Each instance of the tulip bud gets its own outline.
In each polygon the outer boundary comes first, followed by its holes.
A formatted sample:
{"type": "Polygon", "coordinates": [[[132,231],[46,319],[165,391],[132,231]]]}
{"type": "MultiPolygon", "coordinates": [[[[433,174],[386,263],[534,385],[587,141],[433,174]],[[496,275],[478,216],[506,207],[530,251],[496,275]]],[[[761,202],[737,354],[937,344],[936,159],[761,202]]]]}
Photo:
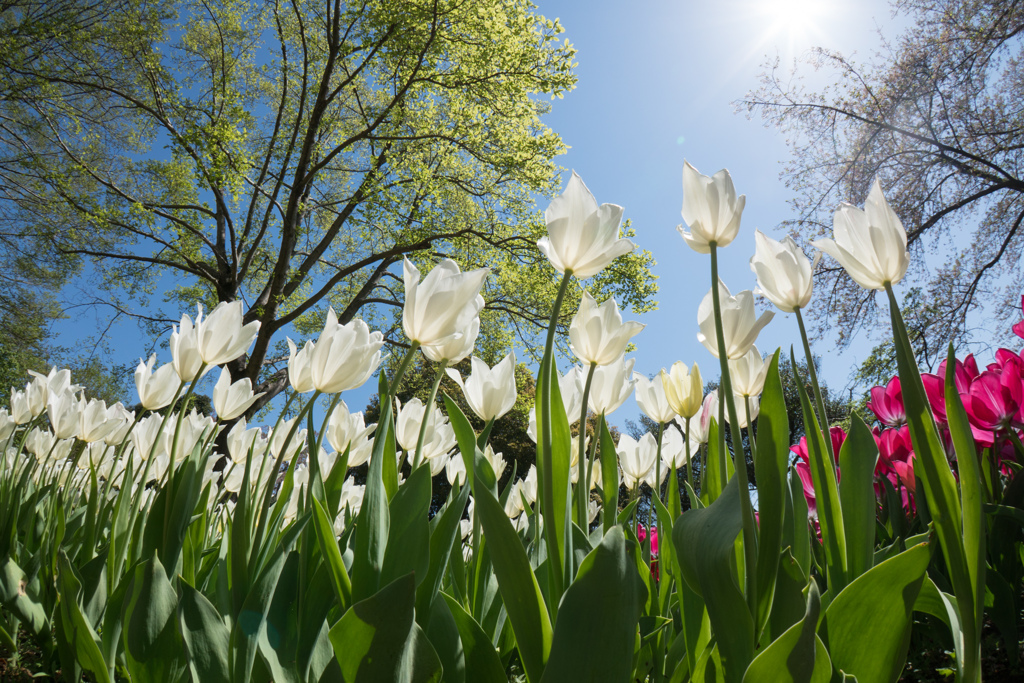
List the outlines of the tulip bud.
{"type": "Polygon", "coordinates": [[[719,247],[724,247],[731,243],[738,233],[742,213],[745,203],[745,195],[737,196],[728,170],[722,169],[710,177],[701,174],[688,162],[684,161],[682,218],[691,231],[687,232],[681,225],[676,228],[687,244],[698,253],[709,254],[712,241],[719,247]]]}
{"type": "Polygon", "coordinates": [[[624,323],[614,298],[610,298],[599,306],[589,292],[583,291],[579,309],[569,328],[570,347],[574,354],[586,364],[607,365],[617,360],[623,355],[630,340],[644,328],[643,324],[633,321],[624,323]]]}
{"type": "MultiPolygon", "coordinates": [[[[185,313],[180,322],[180,326],[173,326],[169,344],[172,355],[172,364],[178,376],[182,382],[191,382],[196,379],[202,369],[204,375],[211,367],[203,368],[204,361],[198,350],[198,340],[195,327],[190,317],[185,313]]],[[[196,321],[198,323],[202,321],[202,307],[200,306],[196,321]]]]}
{"type": "Polygon", "coordinates": [[[635,249],[635,244],[629,240],[619,238],[623,208],[613,204],[597,205],[596,199],[574,171],[564,192],[553,200],[545,212],[548,235],[540,239],[537,245],[559,273],[570,271],[580,280],[595,276],[617,257],[629,253],[635,249]]]}
{"type": "Polygon", "coordinates": [[[348,467],[356,467],[364,463],[368,460],[372,450],[372,441],[368,438],[377,425],[374,423],[368,426],[364,426],[364,417],[362,412],[351,413],[343,400],[336,406],[329,419],[327,433],[328,442],[340,455],[350,449],[348,467]]]}
{"type": "Polygon", "coordinates": [[[311,372],[311,360],[314,348],[312,340],[307,341],[301,351],[297,351],[296,345],[290,338],[286,338],[289,349],[288,375],[291,386],[297,393],[306,393],[315,389],[311,372]]]}

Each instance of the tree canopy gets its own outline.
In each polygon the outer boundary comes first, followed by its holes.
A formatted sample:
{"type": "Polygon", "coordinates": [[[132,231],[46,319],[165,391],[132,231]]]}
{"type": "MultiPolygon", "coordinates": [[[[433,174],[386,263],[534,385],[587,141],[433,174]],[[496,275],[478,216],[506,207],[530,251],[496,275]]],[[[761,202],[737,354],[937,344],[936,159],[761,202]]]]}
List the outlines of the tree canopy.
{"type": "MultiPolygon", "coordinates": [[[[977,336],[975,310],[988,320],[1007,320],[1019,311],[1019,294],[1024,286],[1024,167],[1024,110],[1020,105],[1024,79],[1024,10],[1019,3],[994,0],[911,0],[893,3],[894,13],[907,19],[908,29],[869,61],[817,48],[805,63],[788,75],[777,62],[763,75],[761,86],[741,103],[787,134],[794,155],[782,175],[797,195],[792,204],[798,216],[788,224],[794,233],[809,237],[831,232],[833,210],[843,201],[861,204],[873,179],[880,178],[888,200],[907,228],[912,261],[908,279],[921,288],[918,297],[928,302],[927,326],[933,349],[945,349],[947,342],[997,341],[989,332],[977,336]],[[827,86],[808,85],[805,79],[811,69],[829,74],[827,86]]],[[[847,343],[858,328],[888,324],[877,314],[874,293],[859,288],[834,262],[820,265],[819,296],[827,313],[817,324],[839,330],[840,344],[847,343]]],[[[987,324],[984,329],[1009,329],[1009,325],[987,324]]]]}
{"type": "MultiPolygon", "coordinates": [[[[452,257],[464,268],[490,266],[480,345],[485,357],[504,351],[514,334],[531,340],[547,319],[558,281],[534,245],[545,229],[535,198],[557,191],[559,170],[552,159],[565,150],[561,139],[540,121],[550,99],[575,86],[573,47],[558,37],[563,28],[521,0],[370,0],[363,2],[173,2],[61,0],[41,6],[26,0],[0,10],[8,34],[0,74],[7,83],[0,101],[0,202],[5,222],[17,228],[19,249],[53,257],[45,261],[71,271],[85,263],[97,286],[81,301],[137,318],[162,334],[182,309],[241,299],[247,321],[262,321],[251,355],[230,365],[234,377],[250,377],[269,400],[287,385],[283,336],[316,333],[329,303],[344,324],[358,315],[384,332],[389,342],[401,345],[402,259],[408,257],[424,270],[442,257],[452,257]],[[43,36],[38,42],[15,37],[43,36]]],[[[637,251],[590,284],[597,294],[614,294],[638,312],[652,306],[651,254],[637,251]]]]}

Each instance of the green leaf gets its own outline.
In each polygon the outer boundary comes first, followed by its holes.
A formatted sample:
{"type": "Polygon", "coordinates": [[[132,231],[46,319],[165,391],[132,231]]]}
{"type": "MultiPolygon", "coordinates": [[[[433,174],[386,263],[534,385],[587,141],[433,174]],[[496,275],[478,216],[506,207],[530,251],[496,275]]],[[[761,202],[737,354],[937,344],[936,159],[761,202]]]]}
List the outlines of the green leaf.
{"type": "Polygon", "coordinates": [[[387,545],[381,569],[380,582],[386,584],[410,572],[414,572],[417,584],[425,579],[429,566],[429,526],[428,517],[431,495],[431,484],[430,467],[422,465],[414,471],[391,499],[389,507],[390,526],[387,545]]]}
{"type": "Polygon", "coordinates": [[[309,518],[308,515],[302,515],[282,536],[266,564],[255,581],[236,618],[231,631],[231,661],[232,679],[236,681],[247,681],[251,679],[260,634],[264,629],[280,577],[285,566],[287,556],[309,518]]]}
{"type": "Polygon", "coordinates": [[[851,428],[841,448],[839,456],[842,479],[839,485],[846,537],[848,580],[852,580],[873,567],[875,540],[876,500],[874,488],[874,473],[878,457],[878,449],[874,437],[858,413],[854,413],[851,420],[851,428]]]}
{"type": "Polygon", "coordinates": [[[322,556],[331,579],[331,583],[342,610],[346,610],[352,603],[352,589],[351,584],[334,531],[334,527],[319,501],[313,498],[313,522],[322,556]]]}
{"type": "Polygon", "coordinates": [[[181,590],[181,596],[178,606],[178,619],[188,658],[188,665],[194,681],[230,681],[229,657],[230,633],[221,616],[211,602],[198,591],[186,582],[181,581],[179,585],[181,590]]]}
{"type": "MultiPolygon", "coordinates": [[[[393,438],[393,421],[390,401],[384,401],[381,406],[381,414],[377,428],[365,486],[363,502],[355,525],[355,548],[354,559],[351,569],[353,599],[358,601],[367,598],[378,590],[380,583],[380,576],[388,540],[390,522],[387,493],[383,481],[383,462],[385,458],[394,458],[395,448],[387,449],[393,438]]],[[[381,372],[381,384],[387,383],[381,372]]],[[[379,396],[387,396],[386,392],[379,396]]]]}
{"type": "Polygon", "coordinates": [[[72,646],[78,663],[85,669],[93,673],[96,680],[101,683],[111,683],[110,673],[100,650],[100,638],[83,613],[78,601],[82,586],[78,581],[65,554],[61,551],[58,557],[58,574],[57,579],[61,594],[58,606],[60,612],[61,626],[66,638],[66,642],[72,646]]]}
{"type": "Polygon", "coordinates": [[[758,610],[756,632],[760,633],[769,618],[773,599],[778,568],[778,556],[781,551],[786,497],[786,473],[790,454],[789,445],[789,424],[782,383],[778,368],[780,353],[777,349],[770,363],[765,381],[757,424],[757,443],[755,465],[758,497],[759,531],[757,574],[758,610]]]}
{"type": "Polygon", "coordinates": [[[831,677],[832,669],[827,650],[816,634],[820,605],[820,598],[816,583],[810,580],[804,617],[774,640],[758,654],[744,674],[743,683],[827,683],[831,677]]]}
{"type": "Polygon", "coordinates": [[[422,630],[414,621],[415,579],[410,573],[392,582],[370,597],[355,604],[330,631],[330,639],[346,683],[376,683],[380,681],[393,681],[397,683],[423,683],[440,680],[442,672],[441,663],[422,630]]]}
{"type": "Polygon", "coordinates": [[[542,683],[575,680],[629,681],[633,670],[633,647],[642,606],[647,599],[647,590],[638,574],[621,529],[617,527],[611,530],[585,559],[574,581],[565,592],[559,610],[550,657],[541,679],[542,683]]]}
{"type": "Polygon", "coordinates": [[[734,563],[734,543],[742,527],[737,477],[734,476],[717,499],[706,508],[686,512],[676,521],[673,531],[673,541],[678,553],[679,564],[684,578],[693,590],[703,597],[718,645],[726,681],[740,681],[753,656],[754,646],[754,624],[743,594],[738,585],[734,563]]]}
{"type": "Polygon", "coordinates": [[[430,562],[426,578],[417,586],[417,616],[422,626],[422,616],[428,614],[434,598],[440,590],[442,582],[460,527],[460,523],[472,487],[468,485],[457,491],[454,487],[448,504],[440,514],[435,516],[436,524],[430,536],[429,547],[430,562]]]}
{"type": "Polygon", "coordinates": [[[481,472],[475,471],[477,499],[474,511],[481,521],[487,540],[493,566],[507,614],[513,630],[526,674],[530,680],[539,681],[551,648],[552,632],[549,615],[539,586],[522,543],[501,505],[481,477],[481,472]]]}
{"type": "MultiPolygon", "coordinates": [[[[828,457],[829,449],[803,384],[797,381],[796,386],[800,399],[803,413],[811,474],[814,488],[822,541],[825,552],[829,591],[841,590],[847,583],[846,577],[848,564],[843,512],[839,494],[834,462],[828,457]]],[[[791,360],[794,377],[799,377],[796,362],[791,350],[791,360]]]]}
{"type": "Polygon", "coordinates": [[[480,626],[462,607],[456,600],[445,593],[441,593],[459,632],[463,650],[466,680],[475,683],[507,683],[508,679],[503,666],[492,643],[480,626]]]}
{"type": "Polygon", "coordinates": [[[920,544],[876,566],[856,579],[834,598],[826,611],[829,650],[834,668],[856,677],[860,680],[881,683],[898,679],[904,667],[908,645],[914,605],[921,588],[931,555],[930,544],[920,544]]]}
{"type": "Polygon", "coordinates": [[[184,671],[186,664],[181,655],[183,647],[177,628],[177,607],[178,597],[168,578],[158,556],[154,553],[150,559],[136,566],[131,585],[122,608],[122,620],[125,626],[122,635],[127,666],[134,679],[145,681],[174,681],[184,671]]]}
{"type": "Polygon", "coordinates": [[[981,626],[983,617],[987,566],[986,561],[986,524],[983,505],[982,477],[972,431],[954,379],[955,355],[950,344],[946,365],[948,369],[945,380],[944,392],[948,425],[957,459],[959,473],[962,515],[962,535],[969,582],[973,589],[973,624],[981,626]]]}
{"type": "Polygon", "coordinates": [[[617,455],[614,442],[605,420],[601,431],[600,456],[601,462],[602,484],[603,529],[607,534],[615,524],[618,505],[619,484],[617,455]]]}

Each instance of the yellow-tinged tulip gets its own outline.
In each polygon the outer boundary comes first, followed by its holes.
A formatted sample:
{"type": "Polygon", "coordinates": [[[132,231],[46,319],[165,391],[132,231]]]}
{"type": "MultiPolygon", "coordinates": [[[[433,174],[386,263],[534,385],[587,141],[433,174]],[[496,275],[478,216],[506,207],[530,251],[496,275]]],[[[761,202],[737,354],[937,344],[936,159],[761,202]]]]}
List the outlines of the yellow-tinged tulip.
{"type": "Polygon", "coordinates": [[[134,377],[141,405],[147,410],[153,411],[158,410],[169,405],[179,387],[179,378],[173,364],[165,364],[155,371],[153,369],[157,359],[154,353],[144,365],[141,359],[134,373],[134,377]]]}
{"type": "Polygon", "coordinates": [[[662,379],[667,400],[675,414],[685,418],[691,418],[699,412],[703,398],[703,387],[701,375],[697,363],[693,364],[692,369],[687,368],[686,364],[680,360],[673,364],[668,372],[662,369],[662,379]]]}
{"type": "Polygon", "coordinates": [[[382,333],[378,331],[370,332],[366,322],[356,318],[344,325],[340,324],[333,308],[329,308],[324,328],[312,351],[310,358],[310,375],[314,387],[323,393],[332,394],[357,388],[363,385],[376,370],[381,361],[382,333]]]}

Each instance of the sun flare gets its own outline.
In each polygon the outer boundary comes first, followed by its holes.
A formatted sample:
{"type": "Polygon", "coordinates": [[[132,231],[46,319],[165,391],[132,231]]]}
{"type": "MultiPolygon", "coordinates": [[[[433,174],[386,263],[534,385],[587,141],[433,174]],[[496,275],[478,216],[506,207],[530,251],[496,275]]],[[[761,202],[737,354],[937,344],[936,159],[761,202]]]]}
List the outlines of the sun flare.
{"type": "Polygon", "coordinates": [[[831,0],[766,0],[759,4],[760,14],[765,18],[767,26],[766,33],[777,39],[784,39],[791,44],[804,42],[820,32],[820,24],[830,11],[831,0]]]}

